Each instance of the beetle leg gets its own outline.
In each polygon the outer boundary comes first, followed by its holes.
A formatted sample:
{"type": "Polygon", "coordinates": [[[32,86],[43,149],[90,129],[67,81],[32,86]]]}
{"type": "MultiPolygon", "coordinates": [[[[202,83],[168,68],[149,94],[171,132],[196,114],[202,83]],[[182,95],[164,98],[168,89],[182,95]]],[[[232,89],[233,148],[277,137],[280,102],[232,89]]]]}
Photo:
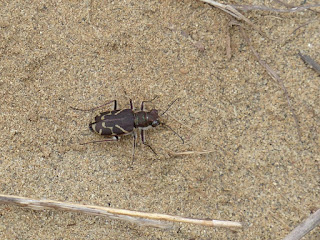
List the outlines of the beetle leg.
{"type": "Polygon", "coordinates": [[[74,110],[85,111],[92,111],[96,109],[100,108],[109,104],[113,102],[114,102],[114,110],[117,110],[117,100],[114,100],[110,101],[100,106],[89,109],[81,109],[73,107],[70,108],[74,110]]]}
{"type": "Polygon", "coordinates": [[[130,109],[133,110],[134,110],[134,108],[133,103],[131,98],[130,101],[130,109]]]}
{"type": "Polygon", "coordinates": [[[132,163],[134,160],[135,151],[136,145],[136,141],[137,135],[135,131],[133,131],[133,144],[132,159],[132,163]]]}
{"type": "Polygon", "coordinates": [[[144,103],[147,102],[151,102],[159,96],[155,96],[152,100],[142,101],[141,104],[141,111],[144,111],[144,103]]]}
{"type": "Polygon", "coordinates": [[[145,138],[145,130],[141,129],[140,128],[140,133],[141,139],[143,144],[149,147],[156,156],[157,154],[154,150],[150,145],[146,143],[145,138]]]}
{"type": "Polygon", "coordinates": [[[114,110],[117,110],[117,100],[114,100],[114,110]]]}
{"type": "Polygon", "coordinates": [[[141,140],[143,143],[144,145],[145,143],[145,133],[143,129],[140,129],[140,132],[141,140]]]}
{"type": "Polygon", "coordinates": [[[107,138],[103,140],[93,141],[89,142],[81,143],[81,145],[93,143],[96,143],[110,141],[119,141],[120,137],[118,136],[114,136],[111,138],[107,138]]]}
{"type": "Polygon", "coordinates": [[[141,104],[141,111],[144,111],[144,103],[147,101],[142,101],[141,104]]]}

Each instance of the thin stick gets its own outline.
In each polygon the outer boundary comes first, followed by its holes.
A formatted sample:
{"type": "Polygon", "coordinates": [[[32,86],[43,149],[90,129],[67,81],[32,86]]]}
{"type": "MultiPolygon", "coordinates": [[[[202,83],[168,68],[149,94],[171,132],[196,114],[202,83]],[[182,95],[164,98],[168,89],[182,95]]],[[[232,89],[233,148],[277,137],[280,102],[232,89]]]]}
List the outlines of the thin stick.
{"type": "Polygon", "coordinates": [[[225,12],[236,18],[236,19],[241,20],[245,22],[255,29],[257,31],[262,35],[266,37],[268,37],[258,28],[257,28],[255,24],[254,24],[247,18],[237,10],[231,5],[227,5],[219,3],[215,1],[209,0],[201,0],[201,1],[209,4],[220,9],[225,12]]]}
{"type": "Polygon", "coordinates": [[[320,210],[319,208],[316,212],[311,215],[304,221],[300,224],[287,235],[283,240],[298,240],[300,239],[320,224],[320,210]]]}
{"type": "Polygon", "coordinates": [[[291,112],[296,125],[297,130],[298,134],[299,140],[302,141],[301,131],[298,118],[294,110],[287,90],[283,82],[273,68],[270,67],[266,62],[262,60],[260,56],[254,48],[251,43],[250,39],[245,32],[242,27],[241,24],[238,24],[240,27],[241,32],[245,40],[248,44],[252,52],[257,59],[260,65],[263,66],[271,78],[276,81],[282,90],[287,101],[287,103],[291,112]]]}
{"type": "Polygon", "coordinates": [[[231,33],[230,31],[232,26],[229,25],[228,30],[226,34],[226,51],[227,59],[230,60],[231,60],[232,55],[231,50],[231,33]]]}
{"type": "Polygon", "coordinates": [[[194,155],[208,154],[213,152],[215,151],[209,151],[206,150],[202,151],[193,151],[177,152],[170,152],[169,154],[173,156],[189,155],[191,155],[196,154],[194,155]]]}
{"type": "Polygon", "coordinates": [[[309,56],[301,53],[300,51],[299,53],[298,53],[300,57],[305,63],[309,65],[319,74],[320,74],[320,65],[314,60],[309,56]]]}
{"type": "Polygon", "coordinates": [[[303,6],[299,6],[295,7],[293,6],[289,9],[280,9],[272,8],[265,6],[247,5],[230,5],[233,7],[239,10],[247,11],[252,10],[257,10],[273,12],[279,12],[284,13],[293,12],[297,12],[307,10],[313,8],[320,7],[320,4],[313,4],[315,5],[303,6]]]}
{"type": "MultiPolygon", "coordinates": [[[[286,3],[282,1],[278,0],[273,0],[278,3],[280,3],[278,4],[288,7],[286,8],[291,8],[291,9],[295,7],[294,5],[286,3]]],[[[319,13],[319,12],[310,8],[308,8],[308,10],[318,13],[319,13]]]]}
{"type": "Polygon", "coordinates": [[[68,203],[50,200],[39,200],[28,198],[10,195],[4,195],[0,194],[0,203],[16,205],[23,207],[29,208],[33,210],[58,210],[83,213],[91,215],[102,216],[112,219],[120,220],[125,221],[142,226],[159,228],[164,229],[172,229],[174,225],[169,224],[159,221],[140,218],[134,217],[127,215],[122,215],[114,214],[110,211],[109,211],[102,207],[96,206],[82,205],[78,204],[68,203]]]}
{"type": "MultiPolygon", "coordinates": [[[[10,195],[4,195],[0,194],[0,203],[12,204],[37,210],[51,209],[58,210],[77,212],[94,215],[103,216],[111,218],[124,220],[129,222],[128,218],[133,219],[133,223],[141,224],[141,221],[137,222],[139,219],[137,218],[145,218],[141,220],[146,222],[145,226],[154,226],[151,224],[156,224],[155,228],[156,227],[161,227],[159,224],[160,222],[153,220],[160,220],[173,222],[188,223],[211,227],[238,228],[242,228],[242,224],[238,222],[229,221],[213,220],[195,219],[163,214],[154,213],[150,213],[128,210],[97,206],[93,205],[85,205],[72,203],[62,202],[51,200],[37,200],[29,198],[22,197],[10,195]],[[145,221],[152,221],[151,223],[145,221]]],[[[161,228],[169,228],[167,224],[166,226],[161,228]]]]}

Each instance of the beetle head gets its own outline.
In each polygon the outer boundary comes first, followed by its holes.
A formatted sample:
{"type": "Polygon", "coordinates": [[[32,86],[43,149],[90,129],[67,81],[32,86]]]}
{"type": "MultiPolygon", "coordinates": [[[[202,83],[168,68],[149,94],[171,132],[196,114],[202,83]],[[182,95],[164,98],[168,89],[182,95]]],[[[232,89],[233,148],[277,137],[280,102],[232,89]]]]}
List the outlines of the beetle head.
{"type": "Polygon", "coordinates": [[[151,111],[147,113],[147,115],[148,125],[154,127],[158,127],[156,126],[160,125],[159,115],[158,114],[158,110],[154,109],[151,110],[151,111]]]}

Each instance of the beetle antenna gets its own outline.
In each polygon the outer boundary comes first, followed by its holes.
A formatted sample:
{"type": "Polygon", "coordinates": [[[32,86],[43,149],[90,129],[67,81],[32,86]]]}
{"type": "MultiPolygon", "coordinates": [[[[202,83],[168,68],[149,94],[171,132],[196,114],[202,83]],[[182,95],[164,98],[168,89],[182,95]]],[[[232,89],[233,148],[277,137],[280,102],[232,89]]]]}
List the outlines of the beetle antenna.
{"type": "Polygon", "coordinates": [[[178,100],[180,99],[178,98],[176,99],[169,104],[167,108],[160,116],[164,115],[174,103],[178,100]]]}
{"type": "Polygon", "coordinates": [[[184,140],[177,132],[172,129],[169,125],[162,123],[162,127],[163,126],[170,130],[181,139],[181,140],[184,145],[184,140]]]}

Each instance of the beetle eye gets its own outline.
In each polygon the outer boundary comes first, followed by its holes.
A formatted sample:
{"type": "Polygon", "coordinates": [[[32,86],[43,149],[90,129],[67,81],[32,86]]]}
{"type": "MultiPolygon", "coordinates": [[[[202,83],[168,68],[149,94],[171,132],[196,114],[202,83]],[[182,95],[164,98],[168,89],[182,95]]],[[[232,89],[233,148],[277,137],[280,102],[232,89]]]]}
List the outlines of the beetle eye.
{"type": "Polygon", "coordinates": [[[159,125],[161,123],[157,120],[156,120],[152,122],[152,127],[155,127],[159,125]]]}

